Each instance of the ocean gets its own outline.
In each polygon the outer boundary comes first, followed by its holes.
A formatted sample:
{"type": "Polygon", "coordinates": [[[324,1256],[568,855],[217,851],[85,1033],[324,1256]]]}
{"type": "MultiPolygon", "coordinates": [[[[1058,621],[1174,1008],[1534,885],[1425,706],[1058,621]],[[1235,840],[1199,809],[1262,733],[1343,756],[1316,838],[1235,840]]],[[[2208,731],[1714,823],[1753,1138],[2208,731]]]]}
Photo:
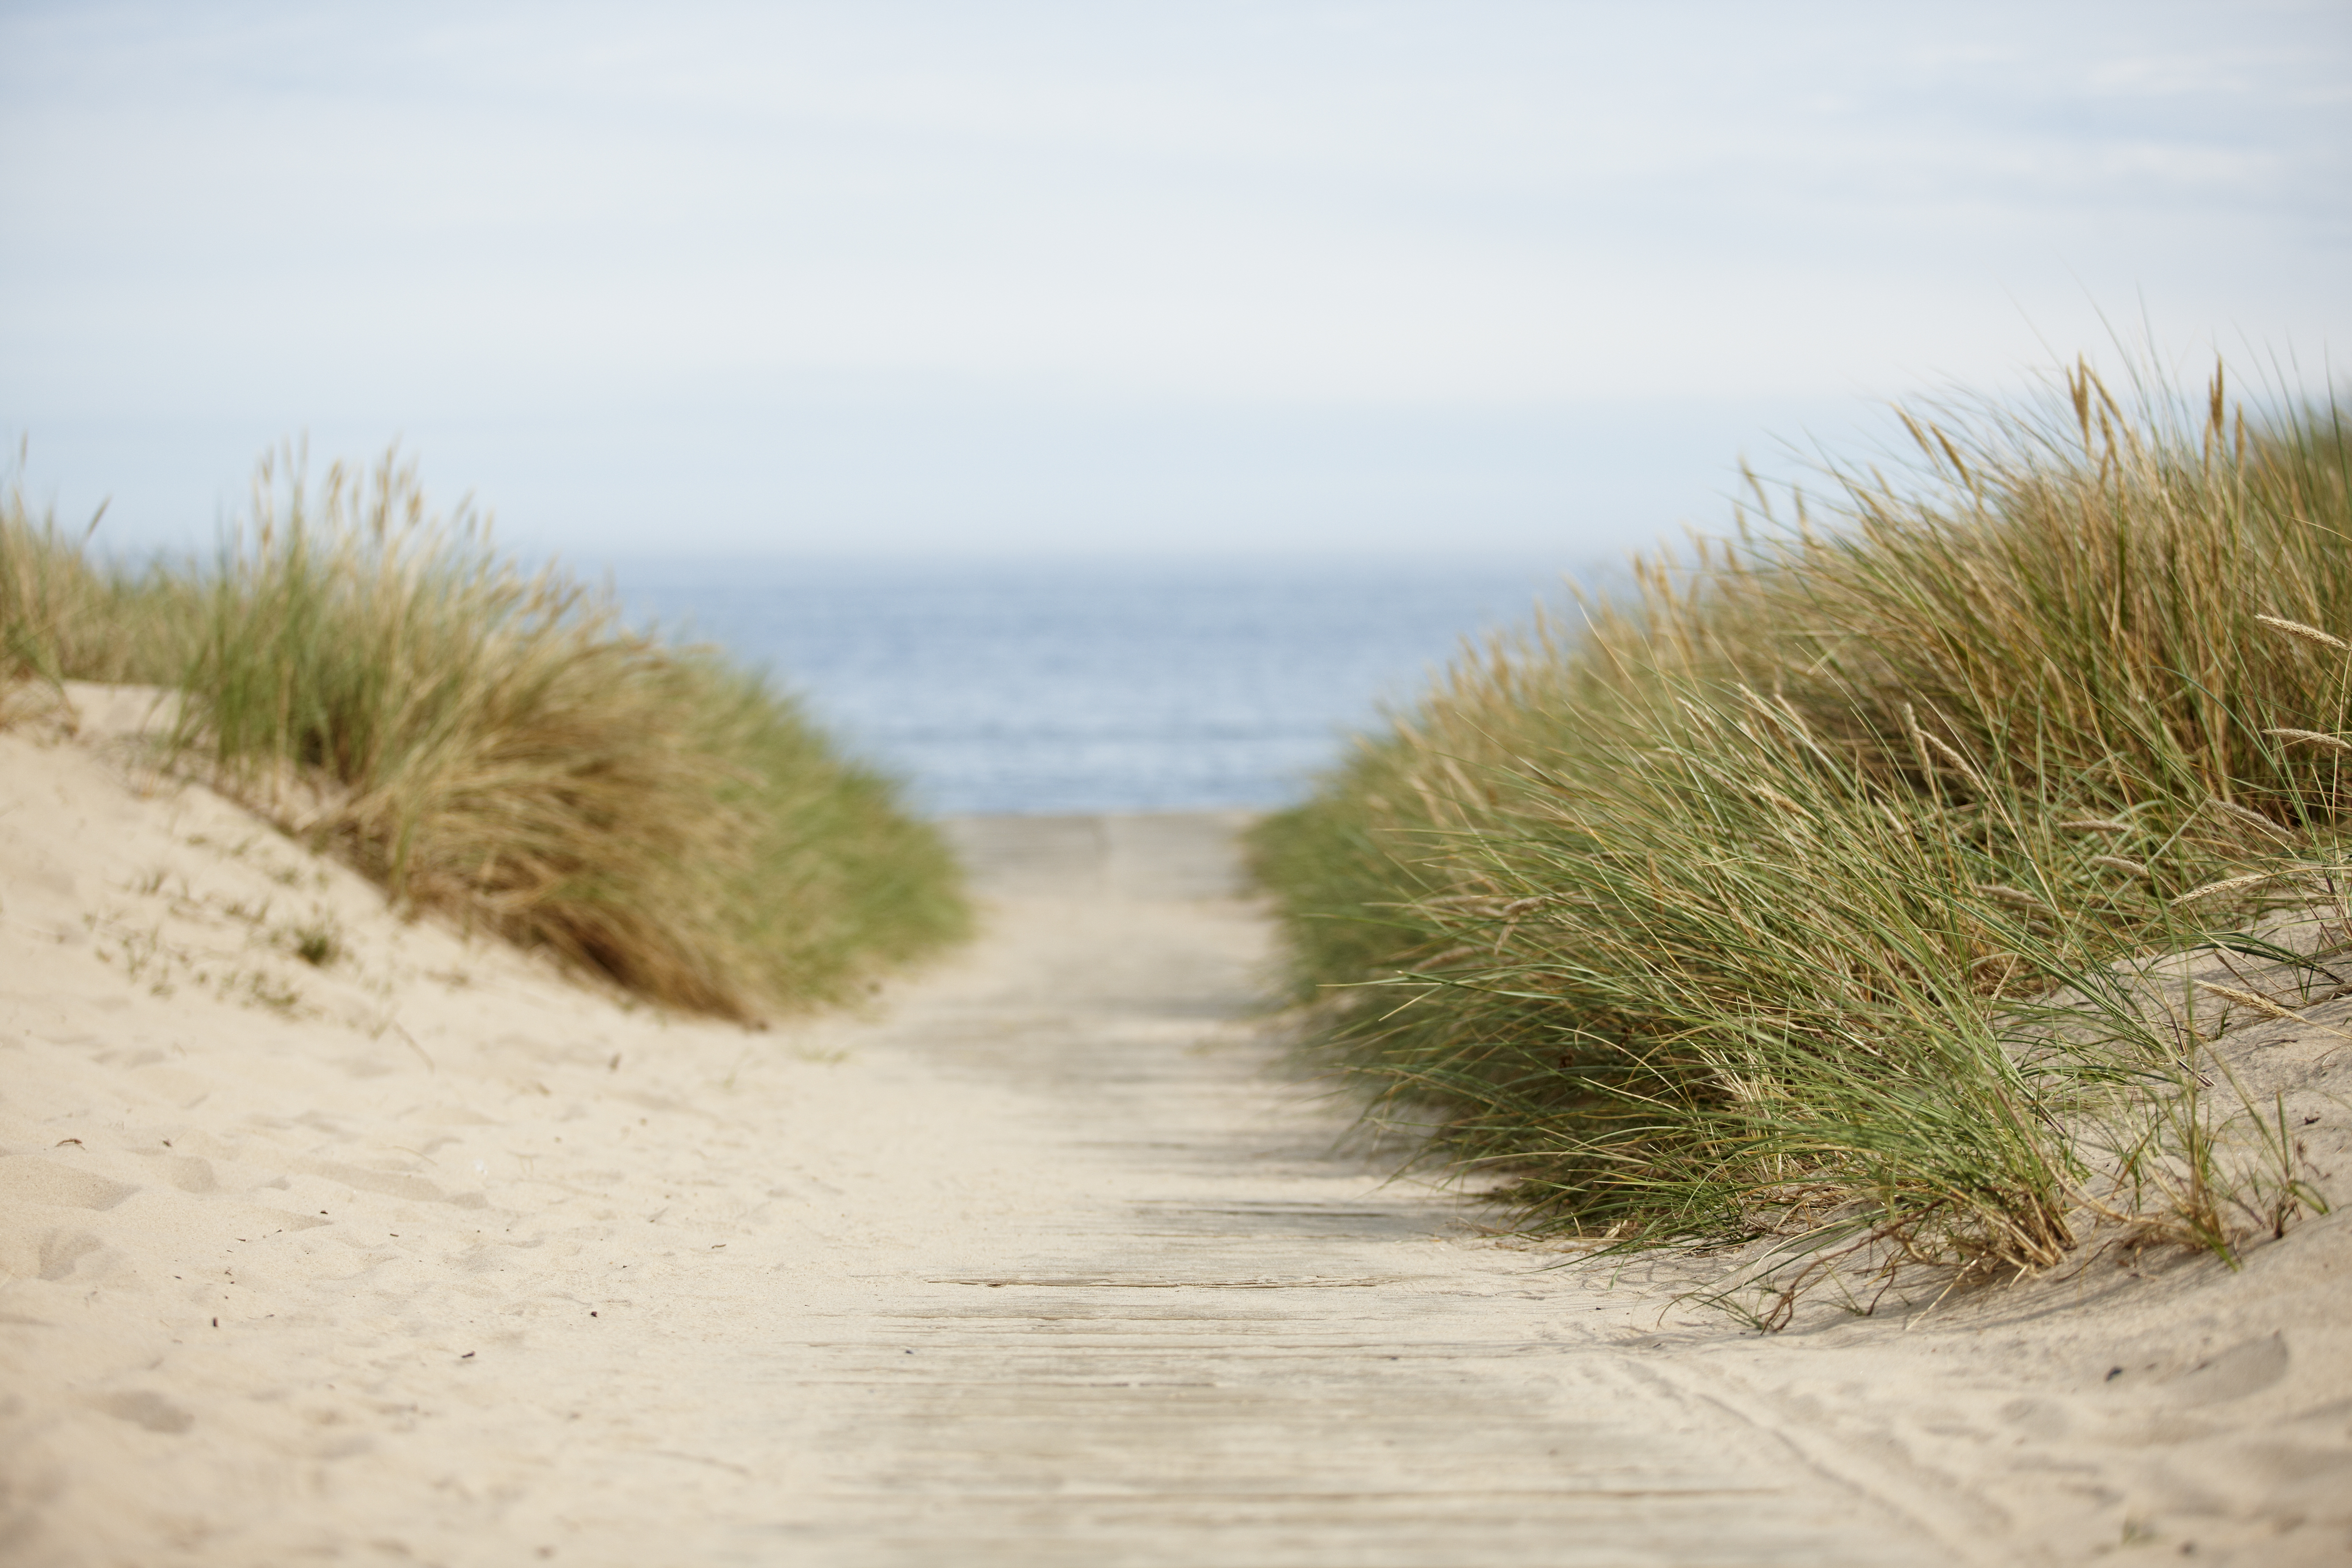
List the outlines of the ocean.
{"type": "Polygon", "coordinates": [[[1565,563],[1443,557],[1332,558],[634,560],[614,563],[614,582],[632,619],[673,636],[715,642],[770,674],[853,752],[906,779],[916,808],[937,815],[1131,812],[1276,806],[1303,798],[1316,774],[1339,760],[1349,733],[1377,721],[1383,705],[1410,704],[1468,636],[1526,619],[1538,597],[1558,604],[1565,563]]]}

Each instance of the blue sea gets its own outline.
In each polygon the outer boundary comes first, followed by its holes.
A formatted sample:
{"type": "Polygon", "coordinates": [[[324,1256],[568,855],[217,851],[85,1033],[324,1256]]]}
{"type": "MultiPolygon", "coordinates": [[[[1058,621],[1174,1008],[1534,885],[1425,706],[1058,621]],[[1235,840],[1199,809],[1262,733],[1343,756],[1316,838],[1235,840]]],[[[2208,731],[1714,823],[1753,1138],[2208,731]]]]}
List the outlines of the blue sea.
{"type": "Polygon", "coordinates": [[[934,814],[1123,812],[1276,806],[1300,799],[1355,730],[1376,722],[1382,706],[1409,704],[1468,637],[1526,619],[1538,599],[1559,603],[1565,563],[1449,558],[1259,558],[642,560],[615,563],[613,579],[634,621],[722,645],[790,689],[853,752],[907,779],[914,805],[934,814]]]}

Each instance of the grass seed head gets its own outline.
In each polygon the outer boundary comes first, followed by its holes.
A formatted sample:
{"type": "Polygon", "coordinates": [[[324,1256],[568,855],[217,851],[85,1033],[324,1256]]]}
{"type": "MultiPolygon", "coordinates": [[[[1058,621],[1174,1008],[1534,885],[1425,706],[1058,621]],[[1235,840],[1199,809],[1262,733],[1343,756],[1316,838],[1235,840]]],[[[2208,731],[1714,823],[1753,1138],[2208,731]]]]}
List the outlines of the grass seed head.
{"type": "Polygon", "coordinates": [[[2352,743],[2334,734],[2294,728],[2269,728],[2262,731],[2266,735],[2282,739],[2292,743],[2314,744],[2342,752],[2352,752],[2352,743]]]}
{"type": "Polygon", "coordinates": [[[2247,1006],[2270,1017],[2287,1020],[2299,1020],[2299,1016],[2267,997],[2250,992],[2200,980],[2195,983],[2198,988],[2228,1001],[2247,1006]]]}
{"type": "Polygon", "coordinates": [[[2292,843],[2294,836],[2283,826],[2258,813],[2231,802],[2214,796],[2202,803],[2205,809],[2240,826],[2254,828],[2273,840],[2284,843],[2292,843]]]}
{"type": "Polygon", "coordinates": [[[2281,880],[2281,874],[2266,872],[2241,876],[2212,882],[2183,893],[2171,901],[2178,906],[2200,902],[2231,893],[2246,891],[2281,880]]]}
{"type": "Polygon", "coordinates": [[[2321,629],[2305,623],[2258,613],[2254,617],[2257,622],[2284,635],[2344,653],[2352,653],[2352,645],[2321,629]]]}

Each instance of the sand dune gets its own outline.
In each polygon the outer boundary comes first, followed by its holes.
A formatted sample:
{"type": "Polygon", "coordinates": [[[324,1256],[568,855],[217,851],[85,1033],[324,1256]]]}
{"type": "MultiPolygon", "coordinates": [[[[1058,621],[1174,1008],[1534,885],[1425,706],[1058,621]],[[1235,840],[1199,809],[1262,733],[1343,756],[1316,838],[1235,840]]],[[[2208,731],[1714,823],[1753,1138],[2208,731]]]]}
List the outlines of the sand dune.
{"type": "MultiPolygon", "coordinates": [[[[1675,1303],[1668,1266],[1613,1281],[1479,1233],[1476,1210],[1334,1149],[1345,1116],[1276,1076],[1247,1020],[1267,929],[1233,885],[1230,817],[986,819],[957,825],[992,904],[990,934],[960,959],[876,999],[870,1013],[755,1032],[661,1016],[428,921],[404,924],[372,889],[198,785],[153,778],[139,763],[137,698],[84,689],[79,740],[26,725],[0,740],[0,1561],[43,1565],[297,1563],[982,1564],[1874,1563],[2352,1561],[2352,1229],[2328,1217],[2254,1251],[2239,1274],[2180,1254],[2105,1260],[2074,1276],[1864,1320],[1822,1309],[1769,1339],[1675,1303]]],[[[2294,1063],[2320,1166],[2337,1161],[2348,1051],[2281,1038],[2261,1047],[2294,1063]]]]}

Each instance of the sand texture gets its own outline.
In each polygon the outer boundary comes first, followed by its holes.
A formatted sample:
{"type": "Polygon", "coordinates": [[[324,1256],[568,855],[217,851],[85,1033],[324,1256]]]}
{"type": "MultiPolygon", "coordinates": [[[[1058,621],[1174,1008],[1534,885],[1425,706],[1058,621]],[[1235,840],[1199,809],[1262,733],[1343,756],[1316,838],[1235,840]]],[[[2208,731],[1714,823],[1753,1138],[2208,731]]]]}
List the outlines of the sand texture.
{"type": "MultiPolygon", "coordinates": [[[[1823,1307],[1769,1338],[1675,1300],[1678,1263],[1612,1279],[1479,1231],[1480,1210],[1337,1143],[1348,1116],[1278,1073],[1253,1013],[1269,928],[1235,886],[1230,816],[976,820],[955,825],[990,907],[982,941],[852,1016],[749,1031],[637,1009],[522,954],[387,912],[376,891],[201,787],[142,772],[133,700],[83,689],[80,739],[31,724],[0,735],[0,1563],[46,1568],[184,1564],[1429,1565],[2352,1563],[2352,1229],[2316,1218],[2228,1272],[2208,1259],[2157,1254],[1865,1320],[1823,1307]]],[[[2274,1040],[2315,1140],[2347,1121],[2327,1037],[2274,1040]]]]}

